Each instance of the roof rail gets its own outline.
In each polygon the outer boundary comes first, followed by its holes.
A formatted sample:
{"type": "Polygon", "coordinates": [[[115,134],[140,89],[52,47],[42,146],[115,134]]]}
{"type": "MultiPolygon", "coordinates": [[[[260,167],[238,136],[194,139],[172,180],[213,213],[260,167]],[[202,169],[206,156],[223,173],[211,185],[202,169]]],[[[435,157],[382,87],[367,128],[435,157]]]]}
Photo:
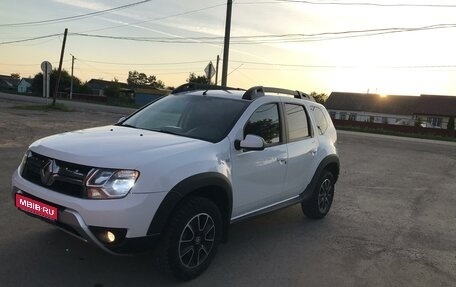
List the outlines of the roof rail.
{"type": "Polygon", "coordinates": [[[292,90],[270,87],[256,86],[247,90],[244,94],[242,98],[248,100],[253,100],[260,97],[265,96],[265,93],[275,93],[282,94],[291,95],[295,98],[302,99],[306,99],[311,101],[315,101],[313,97],[302,92],[296,90],[292,90]]]}
{"type": "Polygon", "coordinates": [[[199,90],[240,90],[237,88],[227,87],[215,85],[208,84],[192,83],[186,83],[174,89],[171,93],[172,94],[194,91],[199,90]]]}

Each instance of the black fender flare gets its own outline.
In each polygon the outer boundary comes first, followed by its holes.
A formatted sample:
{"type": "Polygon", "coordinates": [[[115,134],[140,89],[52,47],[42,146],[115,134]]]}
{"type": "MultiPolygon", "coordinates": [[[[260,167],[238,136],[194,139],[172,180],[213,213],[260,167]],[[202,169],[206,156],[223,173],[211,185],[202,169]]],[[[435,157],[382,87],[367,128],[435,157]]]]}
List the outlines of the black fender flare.
{"type": "Polygon", "coordinates": [[[208,187],[216,187],[221,190],[226,201],[227,205],[224,210],[221,210],[224,227],[223,238],[226,238],[232,211],[232,187],[228,178],[220,173],[214,172],[205,172],[207,173],[202,173],[191,176],[181,181],[170,190],[161,203],[154,216],[147,232],[147,235],[154,235],[161,234],[166,226],[173,212],[183,198],[193,193],[208,187]]]}
{"type": "Polygon", "coordinates": [[[329,169],[333,174],[336,183],[339,176],[340,170],[340,163],[339,158],[337,155],[333,154],[329,155],[322,160],[317,168],[315,173],[314,174],[311,181],[306,188],[301,194],[300,196],[302,200],[303,201],[308,199],[312,194],[312,193],[315,189],[317,182],[324,170],[329,169]]]}

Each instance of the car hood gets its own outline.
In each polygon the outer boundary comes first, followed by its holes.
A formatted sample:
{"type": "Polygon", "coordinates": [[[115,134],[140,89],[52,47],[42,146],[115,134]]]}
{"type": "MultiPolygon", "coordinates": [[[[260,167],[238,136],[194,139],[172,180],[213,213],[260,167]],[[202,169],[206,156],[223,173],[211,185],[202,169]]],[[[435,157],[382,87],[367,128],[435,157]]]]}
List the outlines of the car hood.
{"type": "Polygon", "coordinates": [[[116,126],[104,126],[59,134],[47,137],[34,142],[30,147],[31,151],[53,158],[69,162],[96,167],[115,168],[130,168],[134,169],[141,165],[141,163],[153,161],[181,152],[185,152],[211,145],[211,143],[200,140],[170,134],[126,127],[116,126]]]}

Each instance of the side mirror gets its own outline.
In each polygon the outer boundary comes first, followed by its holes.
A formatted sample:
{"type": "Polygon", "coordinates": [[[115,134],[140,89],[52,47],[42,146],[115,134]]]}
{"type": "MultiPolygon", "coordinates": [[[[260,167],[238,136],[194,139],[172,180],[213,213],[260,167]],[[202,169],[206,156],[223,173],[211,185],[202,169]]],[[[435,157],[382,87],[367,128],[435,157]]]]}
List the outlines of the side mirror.
{"type": "Polygon", "coordinates": [[[124,117],[121,117],[117,122],[117,124],[120,123],[126,119],[125,115],[124,117]]]}
{"type": "Polygon", "coordinates": [[[264,150],[265,146],[265,142],[263,138],[255,135],[249,134],[247,135],[243,141],[237,140],[235,142],[235,148],[238,150],[242,149],[247,150],[252,150],[259,151],[264,150]]]}

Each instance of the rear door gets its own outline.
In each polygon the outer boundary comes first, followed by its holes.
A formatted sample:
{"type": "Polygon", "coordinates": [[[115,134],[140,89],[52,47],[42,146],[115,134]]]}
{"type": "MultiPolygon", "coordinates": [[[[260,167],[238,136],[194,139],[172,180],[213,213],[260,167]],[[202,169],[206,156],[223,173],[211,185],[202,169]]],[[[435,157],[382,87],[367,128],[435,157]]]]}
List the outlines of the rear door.
{"type": "Polygon", "coordinates": [[[288,156],[287,166],[288,166],[285,182],[284,191],[284,196],[290,198],[298,195],[303,192],[313,177],[317,163],[316,158],[318,151],[318,140],[313,130],[308,110],[304,103],[283,102],[286,128],[288,156]]]}

